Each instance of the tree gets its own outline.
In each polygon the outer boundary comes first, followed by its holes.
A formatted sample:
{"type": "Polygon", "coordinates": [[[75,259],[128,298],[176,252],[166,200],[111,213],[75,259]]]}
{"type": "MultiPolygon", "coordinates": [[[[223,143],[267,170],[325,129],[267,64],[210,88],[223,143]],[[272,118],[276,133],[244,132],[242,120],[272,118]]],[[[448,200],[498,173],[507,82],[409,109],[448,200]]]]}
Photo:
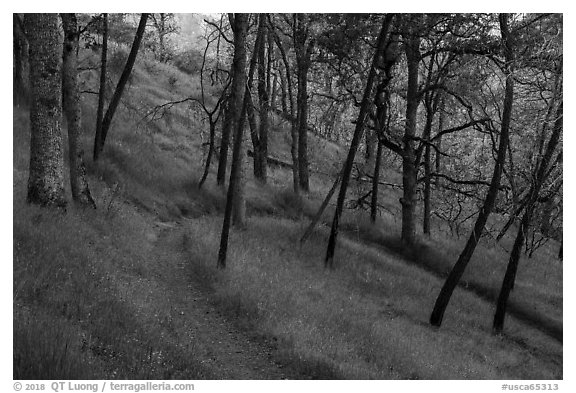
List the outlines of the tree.
{"type": "Polygon", "coordinates": [[[260,108],[259,113],[259,126],[257,120],[252,96],[250,93],[247,112],[250,128],[250,134],[254,150],[253,159],[254,177],[262,183],[266,183],[267,159],[267,138],[268,118],[267,109],[264,114],[264,106],[267,105],[267,95],[265,81],[264,56],[265,45],[266,41],[266,14],[260,14],[258,18],[258,26],[256,38],[249,67],[247,84],[248,90],[251,93],[254,75],[258,67],[258,92],[260,108]]]}
{"type": "MultiPolygon", "coordinates": [[[[208,176],[213,154],[215,150],[215,145],[216,125],[223,111],[223,107],[227,98],[227,93],[231,78],[228,77],[219,93],[216,103],[210,108],[207,102],[207,95],[205,91],[204,81],[208,50],[213,42],[219,39],[219,31],[213,31],[205,36],[206,44],[202,60],[202,64],[200,68],[200,79],[201,95],[200,99],[194,99],[202,108],[208,118],[209,126],[209,149],[206,161],[204,172],[198,186],[200,189],[208,176]]],[[[221,151],[226,156],[227,152],[221,151]]],[[[224,160],[224,169],[226,164],[224,160]]],[[[220,70],[216,69],[216,73],[220,70]]],[[[227,140],[225,144],[229,144],[227,140]]],[[[214,80],[211,84],[214,85],[214,80]]],[[[218,69],[218,64],[216,66],[218,69]]]]}
{"type": "MultiPolygon", "coordinates": [[[[286,113],[285,94],[287,89],[288,98],[289,98],[290,118],[291,150],[293,182],[293,190],[296,195],[299,195],[300,191],[300,173],[299,166],[298,143],[298,126],[295,114],[295,108],[292,84],[291,69],[288,57],[280,39],[277,33],[273,22],[272,15],[269,15],[268,22],[269,20],[270,29],[277,47],[280,52],[286,76],[285,79],[286,89],[283,89],[283,112],[286,113]]],[[[281,81],[285,81],[282,77],[281,81]]]]}
{"type": "MultiPolygon", "coordinates": [[[[383,144],[380,135],[384,135],[389,124],[390,118],[389,114],[390,98],[389,85],[392,79],[392,69],[397,59],[395,51],[389,48],[383,57],[381,66],[383,73],[383,77],[376,90],[376,100],[375,98],[376,112],[374,118],[375,127],[374,134],[376,137],[376,156],[374,162],[374,168],[373,172],[371,196],[370,217],[372,222],[375,223],[378,211],[378,201],[380,178],[380,172],[383,149],[383,144]]],[[[387,44],[390,47],[390,43],[387,44]]]]}
{"type": "MultiPolygon", "coordinates": [[[[494,332],[500,333],[503,329],[507,302],[514,284],[515,279],[521,253],[526,236],[529,230],[536,205],[541,190],[549,174],[549,168],[552,161],[554,153],[559,143],[562,130],[563,110],[563,103],[561,99],[555,114],[554,126],[551,135],[541,159],[537,164],[534,171],[533,180],[529,190],[525,209],[510,256],[508,265],[505,274],[497,302],[497,306],[494,318],[493,325],[494,332]]],[[[561,87],[557,86],[555,90],[555,95],[558,95],[561,91],[561,87]]],[[[545,119],[544,131],[546,131],[546,126],[550,119],[545,119]]],[[[550,105],[553,108],[556,98],[555,96],[550,105]]],[[[559,71],[557,75],[561,75],[562,69],[559,65],[559,71]]]]}
{"type": "MultiPolygon", "coordinates": [[[[232,124],[230,120],[229,104],[229,92],[227,92],[224,98],[221,109],[223,116],[221,137],[220,141],[219,158],[217,172],[217,185],[223,187],[225,183],[226,171],[228,156],[228,151],[232,129],[232,124]]],[[[220,44],[220,40],[223,36],[223,29],[224,15],[221,16],[217,30],[219,34],[218,36],[217,51],[217,62],[219,62],[220,44]]],[[[231,67],[229,78],[233,80],[233,70],[231,67]]]]}
{"type": "Polygon", "coordinates": [[[61,14],[64,34],[62,74],[62,87],[63,107],[67,122],[68,132],[69,158],[71,190],[73,200],[83,205],[96,207],[95,203],[90,193],[89,186],[85,176],[86,171],[83,160],[84,152],[79,145],[81,129],[81,115],[80,98],[77,65],[78,61],[77,57],[78,49],[79,33],[77,21],[75,14],[61,14]]]}
{"type": "Polygon", "coordinates": [[[234,58],[232,66],[232,73],[231,94],[229,103],[230,119],[235,131],[231,170],[226,202],[223,225],[217,264],[217,268],[225,268],[226,264],[229,234],[233,210],[235,215],[235,224],[240,226],[244,225],[245,208],[242,167],[243,156],[242,148],[245,113],[249,98],[249,91],[245,92],[246,74],[246,39],[248,27],[248,14],[229,15],[234,34],[234,58]]]}
{"type": "Polygon", "coordinates": [[[298,164],[300,189],[306,192],[309,192],[309,183],[308,150],[307,134],[308,130],[307,122],[308,112],[308,94],[307,90],[308,80],[308,73],[311,63],[311,56],[314,48],[315,42],[311,36],[309,16],[304,14],[293,14],[293,36],[294,48],[296,56],[296,71],[298,84],[297,97],[297,111],[296,122],[298,129],[298,164]]]}
{"type": "Polygon", "coordinates": [[[61,127],[61,116],[62,112],[61,101],[62,84],[59,63],[59,46],[60,42],[57,14],[25,14],[25,25],[29,42],[30,79],[31,99],[30,117],[31,127],[30,161],[27,198],[27,202],[47,206],[66,207],[66,202],[64,191],[64,166],[61,127]]]}
{"type": "Polygon", "coordinates": [[[414,145],[414,140],[416,135],[417,117],[419,102],[418,85],[419,81],[420,43],[419,28],[420,18],[415,16],[406,22],[408,26],[403,34],[404,46],[407,61],[408,75],[406,99],[406,118],[404,134],[402,142],[402,173],[403,195],[400,201],[402,208],[402,223],[401,238],[404,246],[410,246],[414,244],[415,240],[415,216],[417,181],[417,176],[416,153],[414,145]]]}
{"type": "Polygon", "coordinates": [[[104,147],[106,138],[114,115],[122,96],[125,87],[129,78],[136,59],[142,38],[143,37],[147,19],[149,14],[142,13],[132,47],[123,71],[117,85],[113,96],[102,121],[102,126],[99,134],[96,134],[94,148],[94,160],[97,161],[104,147]]]}
{"type": "Polygon", "coordinates": [[[100,76],[98,98],[98,102],[96,118],[96,127],[93,154],[95,160],[99,153],[99,146],[102,133],[102,125],[104,109],[104,104],[106,92],[107,62],[108,32],[108,14],[104,13],[102,17],[102,42],[101,57],[100,76]]]}
{"type": "Polygon", "coordinates": [[[168,62],[173,56],[173,48],[170,48],[168,40],[170,36],[178,31],[178,27],[176,23],[175,16],[173,13],[157,13],[159,14],[151,13],[150,17],[157,41],[157,49],[154,45],[153,49],[157,59],[161,62],[168,62]]]}
{"type": "Polygon", "coordinates": [[[501,175],[505,160],[509,139],[509,132],[514,96],[514,81],[513,77],[514,55],[514,46],[513,37],[509,29],[509,14],[500,14],[499,19],[501,38],[501,43],[505,59],[503,70],[506,79],[501,128],[497,156],[490,185],[486,195],[484,203],[468,240],[456,263],[445,282],[435,303],[430,319],[430,323],[435,326],[441,326],[443,316],[452,294],[464,272],[473,254],[489,216],[495,204],[500,184],[501,175]]]}
{"type": "Polygon", "coordinates": [[[259,14],[259,23],[262,27],[261,40],[258,50],[258,85],[257,87],[260,107],[259,110],[260,120],[258,149],[254,151],[254,160],[258,154],[260,165],[257,179],[266,184],[267,176],[268,138],[268,123],[269,101],[269,94],[268,92],[270,83],[269,79],[270,71],[265,62],[265,47],[268,40],[267,14],[259,14]]]}
{"type": "Polygon", "coordinates": [[[373,86],[377,71],[376,68],[385,46],[387,33],[392,19],[392,15],[388,14],[384,17],[383,23],[377,41],[376,47],[368,77],[357,120],[354,133],[346,160],[343,167],[341,183],[337,201],[337,204],[332,223],[328,245],[325,260],[325,266],[332,268],[338,231],[340,217],[342,212],[348,184],[352,170],[355,156],[363,134],[364,124],[373,100],[372,95],[373,86]]]}
{"type": "MultiPolygon", "coordinates": [[[[222,110],[223,115],[222,128],[220,143],[219,158],[217,172],[217,185],[223,187],[225,183],[226,170],[228,157],[228,150],[230,142],[230,137],[232,129],[232,124],[230,119],[229,102],[230,98],[228,94],[224,100],[222,110]]],[[[233,77],[231,74],[231,80],[233,77]]]]}

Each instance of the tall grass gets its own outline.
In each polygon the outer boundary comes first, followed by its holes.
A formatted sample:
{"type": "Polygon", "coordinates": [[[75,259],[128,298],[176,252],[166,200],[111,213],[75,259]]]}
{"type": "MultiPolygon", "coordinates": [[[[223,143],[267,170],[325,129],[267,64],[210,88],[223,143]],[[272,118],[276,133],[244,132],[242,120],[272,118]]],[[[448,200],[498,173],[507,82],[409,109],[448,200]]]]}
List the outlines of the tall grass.
{"type": "MultiPolygon", "coordinates": [[[[210,279],[222,307],[233,313],[248,326],[263,334],[277,339],[280,358],[287,362],[305,365],[319,377],[365,378],[558,378],[561,374],[558,356],[543,362],[539,353],[520,348],[514,340],[496,338],[489,334],[491,307],[470,293],[460,291],[456,294],[451,312],[443,329],[438,332],[427,324],[428,313],[441,282],[420,269],[406,264],[403,260],[342,238],[338,253],[337,269],[332,272],[321,267],[326,233],[318,234],[302,249],[295,248],[302,226],[290,220],[267,217],[254,217],[249,221],[249,230],[233,233],[227,272],[214,271],[218,236],[218,223],[205,219],[190,223],[187,236],[194,241],[187,242],[192,275],[199,270],[211,272],[203,276],[210,279]]],[[[529,345],[544,341],[554,348],[553,353],[561,352],[561,345],[534,329],[527,328],[512,319],[509,327],[529,345]]]]}
{"type": "MultiPolygon", "coordinates": [[[[339,170],[332,165],[342,151],[337,145],[310,138],[314,146],[312,193],[298,198],[287,187],[292,180],[289,170],[271,167],[267,186],[250,181],[251,166],[246,167],[249,220],[247,231],[232,231],[227,271],[215,270],[224,200],[224,191],[213,184],[214,172],[202,190],[197,189],[197,176],[203,163],[202,144],[205,133],[199,114],[188,106],[175,107],[159,121],[141,118],[151,107],[172,99],[197,94],[198,81],[165,64],[159,64],[144,56],[140,59],[125,98],[114,122],[100,163],[87,160],[89,180],[99,210],[82,210],[71,205],[67,212],[52,212],[25,204],[29,135],[26,111],[14,110],[14,378],[212,378],[216,374],[198,358],[203,343],[185,345],[176,333],[171,301],[182,302],[187,293],[181,288],[170,288],[170,271],[164,271],[158,260],[183,257],[171,248],[155,249],[158,225],[180,224],[169,232],[184,241],[187,279],[211,292],[216,303],[239,327],[264,338],[276,348],[275,359],[313,378],[469,378],[542,379],[562,377],[562,343],[512,317],[507,320],[507,335],[498,338],[489,334],[493,306],[464,288],[457,289],[441,330],[430,328],[426,319],[443,280],[429,270],[448,271],[460,246],[454,239],[425,241],[424,246],[408,256],[398,250],[397,191],[383,190],[382,203],[391,208],[373,226],[365,213],[345,212],[334,270],[324,270],[322,262],[328,229],[321,224],[305,246],[299,247],[299,237],[332,182],[331,175],[339,170]],[[424,255],[428,249],[442,249],[446,257],[424,255]],[[170,289],[172,298],[161,297],[170,289]]],[[[561,271],[539,256],[523,263],[513,301],[535,308],[535,312],[561,321],[561,271]]],[[[505,252],[481,247],[463,280],[495,289],[506,260],[505,252]]],[[[278,122],[279,127],[271,133],[271,154],[289,162],[289,134],[285,124],[278,122]]],[[[96,98],[87,95],[84,99],[84,149],[90,151],[96,98]]],[[[97,81],[92,70],[84,75],[88,89],[96,89],[97,81]]],[[[95,65],[98,59],[83,50],[84,62],[95,65]]],[[[385,175],[397,182],[399,175],[387,170],[385,175]]],[[[330,207],[322,219],[330,223],[330,207]]]]}

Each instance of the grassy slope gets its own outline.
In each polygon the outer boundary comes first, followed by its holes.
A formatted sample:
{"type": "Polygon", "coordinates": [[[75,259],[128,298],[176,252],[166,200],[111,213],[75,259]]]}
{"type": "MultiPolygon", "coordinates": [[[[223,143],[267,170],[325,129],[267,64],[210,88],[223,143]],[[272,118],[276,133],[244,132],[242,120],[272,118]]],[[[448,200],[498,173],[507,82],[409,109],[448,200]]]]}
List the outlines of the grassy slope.
{"type": "MultiPolygon", "coordinates": [[[[386,249],[366,246],[351,234],[340,240],[335,271],[325,271],[321,264],[328,230],[322,226],[302,249],[295,245],[307,222],[297,220],[299,207],[312,212],[331,182],[326,176],[312,176],[312,196],[301,205],[285,189],[290,183],[290,172],[272,168],[269,185],[262,187],[249,181],[247,189],[250,217],[247,231],[232,233],[228,268],[224,273],[214,269],[221,222],[223,193],[212,185],[215,172],[202,192],[194,187],[202,162],[200,133],[205,131],[199,113],[182,105],[158,122],[141,122],[141,115],[152,105],[191,94],[198,90],[190,78],[169,67],[147,60],[139,62],[124,104],[117,115],[100,165],[88,165],[92,190],[99,207],[98,211],[81,211],[71,206],[65,216],[25,204],[29,134],[27,112],[14,109],[14,351],[15,377],[85,378],[108,377],[139,378],[215,378],[214,368],[203,364],[202,342],[196,342],[194,350],[185,346],[173,322],[176,311],[152,297],[141,303],[152,304],[159,314],[150,316],[134,307],[134,287],[161,288],[170,273],[155,266],[157,229],[162,221],[171,237],[182,244],[187,261],[185,272],[190,282],[203,282],[210,287],[217,306],[236,323],[276,342],[275,358],[295,369],[319,377],[368,378],[562,378],[562,344],[512,317],[507,320],[506,336],[494,337],[489,333],[493,306],[466,290],[456,290],[442,329],[428,327],[427,317],[442,282],[438,278],[386,249]]],[[[561,270],[542,255],[523,263],[512,301],[523,301],[537,313],[561,320],[561,270]]],[[[502,251],[480,249],[464,279],[497,288],[506,259],[502,251]]],[[[338,153],[337,147],[311,139],[313,167],[324,174],[335,170],[327,165],[338,153]]],[[[377,229],[368,227],[362,214],[345,216],[346,228],[366,228],[371,232],[397,233],[398,227],[391,214],[384,215],[377,229]]],[[[289,162],[287,130],[278,122],[270,142],[272,154],[289,162]]],[[[93,130],[95,97],[84,97],[84,129],[93,130]]],[[[461,245],[444,239],[435,243],[450,256],[440,267],[447,268],[461,245]]],[[[385,190],[384,205],[396,206],[397,194],[385,190]]],[[[96,86],[95,74],[84,75],[88,86],[96,86]]],[[[187,298],[185,286],[173,295],[187,298]]],[[[86,151],[91,143],[86,135],[86,151]]]]}

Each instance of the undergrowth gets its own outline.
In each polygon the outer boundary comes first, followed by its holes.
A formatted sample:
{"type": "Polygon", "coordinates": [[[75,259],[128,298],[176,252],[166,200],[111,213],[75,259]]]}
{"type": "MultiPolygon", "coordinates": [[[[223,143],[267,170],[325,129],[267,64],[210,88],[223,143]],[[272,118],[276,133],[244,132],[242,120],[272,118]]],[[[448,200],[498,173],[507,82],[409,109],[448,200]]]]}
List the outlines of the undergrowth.
{"type": "MultiPolygon", "coordinates": [[[[444,278],[462,245],[456,240],[433,237],[411,251],[400,248],[396,207],[399,195],[396,190],[383,190],[382,204],[387,207],[374,226],[363,212],[345,211],[333,270],[325,270],[322,263],[333,206],[329,206],[316,230],[304,246],[299,245],[299,238],[330,187],[343,155],[340,146],[310,138],[313,152],[312,192],[298,197],[286,187],[292,182],[290,170],[270,167],[267,186],[251,181],[250,166],[246,168],[248,221],[247,230],[232,230],[227,269],[219,272],[215,266],[225,200],[224,190],[214,184],[215,164],[202,191],[197,186],[203,163],[202,145],[206,137],[201,117],[191,106],[178,106],[157,121],[142,117],[151,107],[179,97],[198,93],[197,79],[145,56],[140,58],[110,132],[102,159],[96,165],[87,157],[88,179],[99,209],[86,211],[71,204],[65,212],[45,210],[25,203],[29,138],[28,113],[23,109],[14,109],[13,228],[14,379],[176,378],[189,379],[218,377],[196,355],[193,348],[174,341],[169,320],[171,310],[164,310],[167,322],[161,325],[127,299],[131,288],[162,287],[163,274],[150,251],[157,236],[152,223],[177,224],[186,253],[186,273],[189,280],[205,290],[230,321],[274,348],[274,360],[310,378],[405,379],[515,379],[562,378],[562,343],[514,317],[508,317],[505,336],[492,336],[490,326],[494,305],[465,287],[469,284],[496,291],[507,259],[504,251],[489,246],[479,247],[461,286],[455,292],[441,329],[431,328],[426,321],[444,278]]],[[[511,302],[562,325],[562,270],[538,253],[533,260],[523,261],[511,302]]],[[[273,117],[270,150],[275,157],[289,161],[288,126],[273,117]]],[[[88,152],[95,120],[95,96],[83,96],[84,147],[88,152]]],[[[92,70],[82,74],[88,89],[96,89],[98,79],[92,70]]],[[[82,51],[83,64],[95,64],[98,59],[88,51],[82,51]]],[[[398,175],[386,169],[383,174],[398,181],[398,175]]]]}

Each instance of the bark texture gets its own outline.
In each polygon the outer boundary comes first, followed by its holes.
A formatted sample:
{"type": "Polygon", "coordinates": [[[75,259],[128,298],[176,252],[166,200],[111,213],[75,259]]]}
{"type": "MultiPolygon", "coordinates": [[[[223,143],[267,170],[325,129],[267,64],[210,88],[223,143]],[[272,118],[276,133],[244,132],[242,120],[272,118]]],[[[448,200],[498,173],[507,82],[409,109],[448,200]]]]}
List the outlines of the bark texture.
{"type": "Polygon", "coordinates": [[[227,195],[227,199],[217,264],[217,268],[225,268],[227,255],[228,240],[233,210],[235,214],[235,224],[243,224],[245,209],[244,191],[242,175],[242,144],[245,113],[249,96],[244,87],[246,82],[246,40],[248,25],[248,14],[237,14],[229,19],[233,20],[234,41],[233,76],[229,110],[230,120],[234,126],[235,132],[231,171],[227,195]]]}
{"type": "Polygon", "coordinates": [[[297,96],[297,110],[296,121],[298,132],[298,161],[299,181],[300,189],[306,192],[309,192],[309,167],[307,151],[307,137],[308,97],[307,91],[308,77],[308,73],[310,66],[314,42],[309,36],[309,30],[307,16],[303,14],[294,14],[294,29],[293,33],[294,39],[294,45],[296,57],[298,89],[297,96]]]}
{"type": "Polygon", "coordinates": [[[261,40],[258,52],[258,86],[257,86],[259,101],[259,115],[260,115],[258,152],[255,151],[255,161],[258,154],[259,166],[259,171],[255,174],[257,179],[262,183],[266,183],[267,179],[268,134],[269,122],[268,120],[269,102],[268,86],[269,84],[269,68],[265,60],[265,45],[267,41],[268,33],[266,18],[266,14],[259,14],[261,29],[261,40]]]}
{"type": "Polygon", "coordinates": [[[418,90],[418,83],[419,79],[418,70],[420,55],[419,49],[420,39],[414,27],[412,27],[404,37],[404,46],[406,54],[408,70],[408,77],[405,131],[403,138],[402,167],[403,195],[400,200],[402,208],[402,221],[401,236],[402,244],[408,247],[413,245],[415,241],[416,226],[415,213],[416,203],[417,181],[416,155],[414,145],[414,138],[416,134],[417,118],[417,112],[419,103],[418,90]]]}
{"type": "MultiPolygon", "coordinates": [[[[228,155],[228,151],[230,143],[230,139],[232,128],[232,123],[230,119],[230,107],[229,103],[230,97],[225,100],[223,108],[222,107],[223,112],[222,131],[219,154],[219,159],[217,173],[217,185],[223,187],[225,183],[228,155]]],[[[233,73],[232,76],[233,79],[233,73]]]]}
{"type": "Polygon", "coordinates": [[[81,122],[81,112],[79,86],[77,64],[77,56],[79,36],[76,15],[71,13],[61,15],[64,32],[62,74],[63,104],[64,112],[67,122],[68,135],[69,157],[70,177],[72,197],[74,201],[86,206],[96,207],[95,203],[91,195],[86,177],[86,169],[83,161],[84,151],[80,146],[81,122]]]}
{"type": "Polygon", "coordinates": [[[61,51],[57,14],[27,14],[24,19],[29,41],[30,55],[30,77],[31,99],[30,117],[31,127],[30,162],[27,196],[27,202],[46,206],[66,207],[66,202],[64,192],[64,167],[61,125],[62,110],[61,105],[61,75],[59,67],[59,60],[61,51]]]}

